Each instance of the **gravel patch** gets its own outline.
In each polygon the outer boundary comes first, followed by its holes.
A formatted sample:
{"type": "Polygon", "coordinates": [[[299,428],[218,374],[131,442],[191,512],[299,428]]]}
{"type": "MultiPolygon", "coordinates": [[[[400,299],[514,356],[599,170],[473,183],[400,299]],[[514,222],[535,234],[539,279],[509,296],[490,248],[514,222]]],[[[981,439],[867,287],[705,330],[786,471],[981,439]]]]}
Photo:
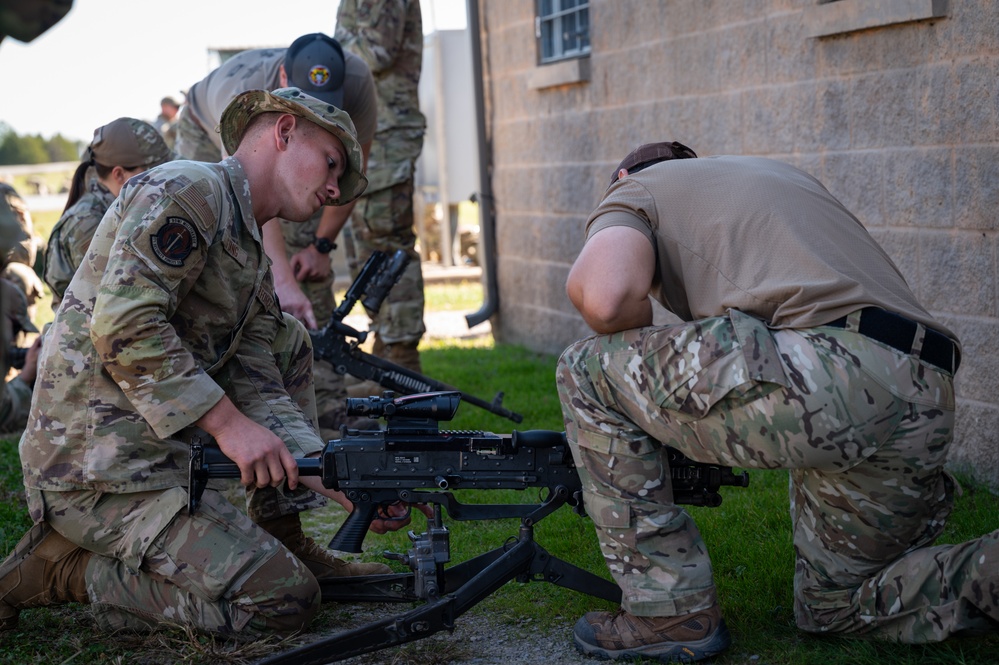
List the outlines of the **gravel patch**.
{"type": "MultiPolygon", "coordinates": [[[[338,662],[354,665],[505,665],[522,664],[581,665],[598,665],[601,661],[586,657],[577,651],[572,641],[572,625],[575,619],[538,629],[530,619],[513,623],[490,617],[474,608],[456,620],[455,630],[449,632],[445,630],[423,639],[400,646],[391,647],[338,662]]],[[[365,605],[352,605],[328,610],[328,615],[321,616],[313,623],[312,632],[301,640],[301,644],[309,644],[344,631],[408,611],[397,606],[365,605]],[[327,632],[317,627],[324,623],[337,626],[327,632]]],[[[335,645],[330,647],[331,656],[335,654],[335,645]]]]}

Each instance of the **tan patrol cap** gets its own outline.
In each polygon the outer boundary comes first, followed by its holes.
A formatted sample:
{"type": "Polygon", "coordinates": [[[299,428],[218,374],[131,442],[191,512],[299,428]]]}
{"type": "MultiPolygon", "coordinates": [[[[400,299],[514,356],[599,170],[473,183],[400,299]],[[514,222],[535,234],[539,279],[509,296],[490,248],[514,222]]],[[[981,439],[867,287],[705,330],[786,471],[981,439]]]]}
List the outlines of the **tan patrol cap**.
{"type": "Polygon", "coordinates": [[[150,124],[134,118],[122,117],[96,129],[93,140],[88,148],[88,153],[96,163],[109,167],[119,166],[132,168],[139,167],[153,168],[176,157],[165,143],[160,133],[150,124]]]}
{"type": "Polygon", "coordinates": [[[340,195],[338,199],[327,199],[326,205],[345,205],[362,194],[368,183],[363,171],[363,156],[354,125],[348,114],[330,103],[322,101],[306,94],[298,88],[290,87],[269,92],[264,90],[252,90],[241,93],[231,101],[223,112],[220,121],[221,138],[226,152],[231,155],[235,153],[251,120],[259,114],[268,112],[289,113],[310,121],[337,137],[344,145],[347,155],[347,163],[344,174],[339,181],[340,195]]]}

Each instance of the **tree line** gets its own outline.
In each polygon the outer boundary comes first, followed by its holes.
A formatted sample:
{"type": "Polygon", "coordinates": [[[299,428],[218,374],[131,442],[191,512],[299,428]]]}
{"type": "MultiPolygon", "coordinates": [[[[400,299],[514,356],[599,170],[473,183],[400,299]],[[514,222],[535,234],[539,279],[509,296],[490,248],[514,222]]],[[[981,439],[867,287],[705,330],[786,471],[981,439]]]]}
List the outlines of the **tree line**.
{"type": "Polygon", "coordinates": [[[0,121],[0,165],[38,164],[54,162],[79,161],[83,146],[83,142],[67,139],[58,133],[47,139],[38,134],[34,135],[19,135],[4,123],[0,121]]]}

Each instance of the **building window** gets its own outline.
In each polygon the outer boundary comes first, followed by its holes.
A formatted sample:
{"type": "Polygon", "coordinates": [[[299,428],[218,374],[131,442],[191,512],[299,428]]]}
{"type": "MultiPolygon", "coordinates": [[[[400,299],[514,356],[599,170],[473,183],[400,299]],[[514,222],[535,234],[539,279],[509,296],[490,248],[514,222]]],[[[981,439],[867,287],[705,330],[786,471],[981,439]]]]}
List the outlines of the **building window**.
{"type": "Polygon", "coordinates": [[[536,19],[536,36],[539,42],[540,64],[548,63],[589,54],[590,50],[588,0],[537,0],[538,13],[536,19]]]}

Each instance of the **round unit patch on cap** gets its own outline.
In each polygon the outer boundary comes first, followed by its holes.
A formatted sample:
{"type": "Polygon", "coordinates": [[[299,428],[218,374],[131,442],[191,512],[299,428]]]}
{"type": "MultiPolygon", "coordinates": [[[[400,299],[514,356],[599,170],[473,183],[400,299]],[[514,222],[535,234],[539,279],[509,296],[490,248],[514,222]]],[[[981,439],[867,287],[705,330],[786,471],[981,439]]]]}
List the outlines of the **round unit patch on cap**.
{"type": "Polygon", "coordinates": [[[149,168],[173,160],[175,156],[164,141],[161,134],[150,124],[134,118],[122,117],[96,129],[89,150],[96,162],[107,167],[119,166],[132,168],[139,167],[149,168]]]}
{"type": "Polygon", "coordinates": [[[311,33],[295,40],[285,53],[284,67],[289,86],[297,87],[307,94],[339,107],[343,107],[345,71],[345,60],[342,48],[336,40],[322,33],[311,33]]]}
{"type": "Polygon", "coordinates": [[[340,197],[336,199],[328,199],[325,205],[345,205],[362,194],[368,183],[363,171],[363,156],[353,123],[345,111],[329,103],[306,94],[298,88],[283,88],[271,92],[263,90],[252,90],[241,93],[231,101],[222,113],[219,128],[224,148],[229,155],[235,154],[252,119],[263,113],[271,112],[292,114],[314,123],[340,139],[346,151],[347,162],[343,176],[339,179],[340,197]]]}

